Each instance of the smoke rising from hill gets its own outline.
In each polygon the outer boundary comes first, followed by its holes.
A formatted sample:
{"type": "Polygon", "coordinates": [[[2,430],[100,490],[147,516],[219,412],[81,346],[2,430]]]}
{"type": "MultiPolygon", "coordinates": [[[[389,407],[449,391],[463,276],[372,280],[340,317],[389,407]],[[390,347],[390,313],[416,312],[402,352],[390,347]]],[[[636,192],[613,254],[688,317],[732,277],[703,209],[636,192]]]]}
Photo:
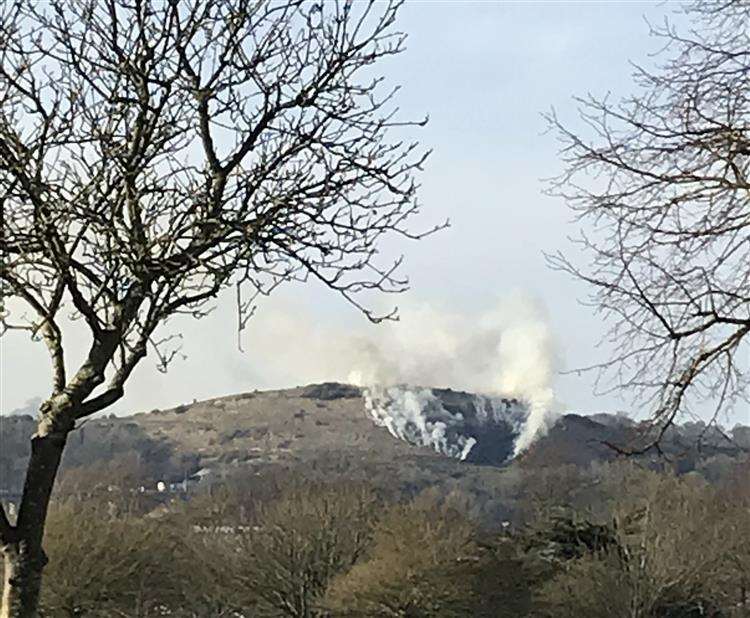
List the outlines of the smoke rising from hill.
{"type": "Polygon", "coordinates": [[[282,362],[287,373],[292,372],[298,382],[338,380],[364,387],[373,419],[392,433],[417,444],[431,445],[436,450],[460,458],[472,448],[451,429],[464,420],[442,412],[425,387],[443,387],[497,397],[516,398],[525,403],[526,421],[518,429],[514,454],[521,452],[549,427],[556,410],[553,381],[559,363],[544,309],[536,302],[523,294],[515,294],[499,302],[495,309],[478,314],[462,314],[440,310],[425,304],[402,307],[399,322],[380,324],[358,334],[302,325],[297,316],[276,313],[269,322],[258,316],[265,328],[248,334],[256,349],[276,348],[267,355],[270,362],[282,362]],[[278,354],[280,340],[295,342],[295,354],[278,354]]]}
{"type": "Polygon", "coordinates": [[[420,446],[424,446],[451,457],[465,460],[476,443],[476,438],[465,434],[462,430],[464,422],[463,415],[448,412],[431,390],[426,388],[399,386],[386,387],[372,386],[365,389],[364,394],[366,407],[376,425],[384,427],[395,437],[420,446]]]}
{"type": "MultiPolygon", "coordinates": [[[[515,455],[526,449],[535,439],[546,431],[555,413],[553,382],[557,361],[552,338],[543,309],[528,297],[516,295],[499,304],[496,309],[479,316],[453,315],[436,311],[428,307],[404,312],[400,323],[386,330],[382,339],[360,343],[361,358],[354,364],[347,381],[366,387],[400,384],[450,387],[482,394],[520,399],[526,404],[527,416],[515,441],[515,455]]],[[[425,395],[415,390],[401,407],[392,404],[385,408],[372,405],[373,416],[380,423],[389,415],[402,415],[389,420],[389,428],[413,424],[418,401],[424,401],[423,410],[428,409],[425,395]]],[[[457,442],[452,447],[460,450],[464,459],[472,446],[457,442]]],[[[434,433],[443,428],[438,420],[438,425],[430,427],[434,433]]],[[[436,441],[445,440],[444,436],[436,435],[436,441]]],[[[369,401],[383,399],[369,395],[369,401]]],[[[419,420],[426,429],[426,418],[419,420]]],[[[436,450],[445,451],[435,444],[436,450]]]]}
{"type": "Polygon", "coordinates": [[[519,401],[444,389],[434,389],[404,385],[384,387],[377,385],[365,388],[363,393],[366,408],[376,425],[385,427],[393,436],[415,445],[428,447],[437,452],[447,456],[476,463],[502,464],[514,456],[515,445],[528,417],[528,408],[519,401]]]}

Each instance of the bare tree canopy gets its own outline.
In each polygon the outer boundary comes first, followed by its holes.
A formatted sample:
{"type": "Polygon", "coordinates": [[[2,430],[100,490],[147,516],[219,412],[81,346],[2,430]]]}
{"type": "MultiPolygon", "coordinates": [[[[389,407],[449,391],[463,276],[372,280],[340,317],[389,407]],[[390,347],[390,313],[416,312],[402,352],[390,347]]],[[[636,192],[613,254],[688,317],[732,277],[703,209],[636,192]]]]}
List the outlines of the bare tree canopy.
{"type": "MultiPolygon", "coordinates": [[[[406,282],[394,275],[394,266],[374,260],[378,240],[389,231],[409,235],[404,223],[416,210],[413,173],[425,159],[414,144],[388,143],[384,133],[397,123],[387,105],[393,92],[381,93],[378,79],[362,70],[379,59],[400,52],[404,37],[391,31],[397,6],[379,7],[380,14],[346,4],[215,3],[81,2],[6,7],[3,17],[2,78],[2,115],[0,122],[3,277],[5,295],[21,297],[37,314],[27,325],[3,317],[4,327],[25,327],[45,337],[55,363],[54,392],[75,391],[80,404],[102,376],[67,376],[56,317],[67,300],[88,324],[102,356],[118,367],[110,389],[118,392],[161,321],[178,312],[201,313],[203,305],[228,284],[244,282],[255,292],[266,293],[284,279],[315,277],[373,315],[358,302],[357,294],[365,289],[402,290],[406,282]]],[[[87,403],[78,416],[97,410],[105,401],[87,403]]]]}
{"type": "MultiPolygon", "coordinates": [[[[2,330],[24,328],[47,344],[53,364],[52,395],[43,404],[17,527],[0,517],[0,539],[40,563],[41,530],[65,437],[77,421],[110,405],[123,396],[126,379],[150,349],[165,367],[175,352],[169,340],[155,336],[158,326],[179,312],[201,317],[221,289],[236,285],[240,329],[249,315],[254,295],[268,293],[282,281],[316,279],[345,297],[374,321],[389,317],[373,314],[361,298],[366,291],[400,292],[408,284],[396,271],[400,261],[382,263],[376,253],[383,236],[391,234],[420,238],[406,224],[417,211],[415,176],[427,155],[416,145],[390,139],[391,128],[418,123],[400,122],[391,101],[396,90],[386,90],[371,65],[401,52],[405,36],[393,29],[399,3],[307,2],[95,0],[36,2],[4,2],[0,11],[0,238],[2,295],[26,310],[10,314],[6,303],[0,316],[2,330]],[[69,314],[84,321],[92,337],[88,356],[79,367],[67,368],[62,323],[69,314]]],[[[35,604],[22,593],[14,603],[27,608],[35,604]]]]}
{"type": "Polygon", "coordinates": [[[563,196],[588,231],[576,241],[592,265],[584,268],[564,255],[549,256],[552,264],[595,286],[589,302],[612,324],[606,339],[615,351],[610,361],[593,368],[599,371],[599,385],[636,393],[636,402],[651,411],[654,446],[679,413],[689,413],[709,401],[714,408],[714,418],[748,401],[748,334],[750,330],[750,3],[743,1],[693,3],[684,10],[694,25],[686,35],[668,22],[652,31],[666,43],[661,56],[667,58],[654,70],[636,67],[636,94],[617,102],[588,96],[579,100],[582,120],[587,128],[579,133],[550,113],[548,120],[561,139],[566,171],[551,183],[551,193],[563,196]]]}

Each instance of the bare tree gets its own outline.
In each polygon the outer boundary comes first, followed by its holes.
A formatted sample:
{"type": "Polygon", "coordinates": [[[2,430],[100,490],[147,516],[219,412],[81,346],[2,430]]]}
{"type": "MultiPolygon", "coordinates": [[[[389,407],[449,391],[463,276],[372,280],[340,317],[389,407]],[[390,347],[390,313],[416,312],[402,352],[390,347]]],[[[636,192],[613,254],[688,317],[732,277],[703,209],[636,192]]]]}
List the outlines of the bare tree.
{"type": "Polygon", "coordinates": [[[196,553],[190,531],[166,518],[115,515],[106,500],[94,498],[85,500],[55,500],[51,506],[45,538],[46,549],[50,557],[40,600],[43,615],[65,618],[142,618],[166,614],[162,608],[169,608],[170,615],[194,616],[193,610],[202,605],[200,595],[206,592],[206,581],[209,575],[204,556],[196,553]]]}
{"type": "Polygon", "coordinates": [[[605,480],[609,526],[597,526],[607,543],[587,547],[579,543],[578,551],[537,590],[535,616],[573,617],[608,616],[627,618],[653,616],[696,616],[705,615],[744,616],[746,572],[743,568],[750,556],[746,536],[750,523],[747,517],[747,494],[729,490],[725,493],[695,477],[677,477],[629,466],[612,470],[612,477],[605,480]]]}
{"type": "Polygon", "coordinates": [[[327,590],[324,604],[336,615],[351,617],[370,616],[394,617],[407,616],[442,617],[483,615],[474,612],[478,595],[473,588],[471,567],[478,558],[474,524],[467,516],[461,496],[455,494],[442,500],[437,493],[428,490],[407,504],[396,504],[385,510],[375,525],[370,546],[365,558],[334,578],[327,590]]]}
{"type": "Polygon", "coordinates": [[[241,608],[238,612],[254,616],[273,616],[295,618],[311,618],[330,615],[319,606],[327,586],[334,577],[350,569],[365,553],[370,542],[372,525],[379,509],[378,499],[368,486],[340,481],[333,485],[314,483],[293,483],[275,500],[259,506],[252,520],[254,524],[235,534],[206,534],[213,549],[206,552],[216,560],[216,584],[211,586],[230,601],[229,606],[241,608]],[[229,562],[235,567],[230,573],[225,568],[229,562]]]}
{"type": "Polygon", "coordinates": [[[658,447],[660,438],[676,417],[709,402],[716,417],[748,401],[748,334],[750,330],[750,29],[750,4],[744,0],[689,4],[684,11],[694,26],[685,37],[668,21],[652,31],[665,42],[660,66],[652,70],[636,66],[636,94],[619,102],[589,96],[578,99],[585,129],[578,133],[551,113],[547,118],[561,140],[566,171],[551,183],[551,193],[564,197],[586,230],[577,241],[591,265],[586,267],[561,254],[550,256],[551,264],[595,286],[589,302],[612,324],[606,339],[614,352],[608,362],[596,366],[599,388],[629,390],[651,413],[648,438],[638,450],[658,447]]]}
{"type": "Polygon", "coordinates": [[[254,295],[267,294],[283,281],[317,279],[376,321],[388,317],[371,313],[361,295],[369,291],[400,292],[407,286],[392,264],[382,264],[376,254],[380,239],[391,233],[418,239],[406,223],[417,211],[415,176],[427,155],[417,145],[391,140],[391,128],[415,123],[401,123],[390,105],[395,90],[385,90],[370,65],[401,52],[404,36],[393,29],[399,3],[205,1],[91,0],[43,3],[23,1],[3,3],[0,13],[0,181],[3,329],[24,329],[46,344],[52,360],[52,393],[41,405],[20,511],[14,525],[0,509],[0,539],[6,566],[2,618],[35,615],[44,563],[42,537],[50,495],[66,438],[77,422],[121,399],[128,378],[150,349],[164,369],[176,352],[175,342],[157,334],[157,327],[179,313],[201,317],[220,290],[236,286],[240,330],[250,314],[254,295]],[[87,356],[78,367],[66,367],[64,320],[67,313],[82,320],[92,338],[87,356]]]}

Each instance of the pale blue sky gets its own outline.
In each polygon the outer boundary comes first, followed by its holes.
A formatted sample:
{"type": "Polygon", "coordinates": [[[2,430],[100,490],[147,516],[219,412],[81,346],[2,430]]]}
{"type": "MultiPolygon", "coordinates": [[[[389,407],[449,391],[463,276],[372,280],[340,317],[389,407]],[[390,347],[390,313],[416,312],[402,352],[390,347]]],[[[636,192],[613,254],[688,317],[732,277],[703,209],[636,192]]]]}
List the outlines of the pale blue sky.
{"type": "MultiPolygon", "coordinates": [[[[400,28],[408,33],[407,51],[382,67],[390,83],[403,85],[398,101],[405,117],[431,116],[429,124],[417,134],[421,142],[434,150],[423,175],[421,197],[424,226],[450,216],[452,228],[418,244],[388,245],[386,249],[406,252],[405,272],[411,276],[412,290],[398,304],[426,304],[450,313],[481,314],[514,290],[532,296],[545,306],[564,367],[571,368],[601,360],[605,351],[594,348],[604,329],[590,311],[576,301],[587,293],[584,286],[548,269],[541,252],[569,247],[565,237],[577,232],[562,201],[542,195],[543,179],[560,171],[554,137],[545,134],[541,113],[554,105],[561,117],[575,120],[574,94],[626,94],[632,90],[630,60],[649,63],[648,54],[657,50],[660,43],[649,37],[644,15],[656,22],[679,7],[675,2],[445,2],[413,0],[402,10],[400,28]]],[[[377,333],[343,301],[313,286],[289,286],[264,306],[244,337],[246,354],[237,352],[230,298],[224,299],[219,310],[200,323],[183,323],[187,360],[177,362],[166,376],[156,373],[150,358],[136,373],[125,402],[117,407],[118,412],[141,410],[256,388],[289,386],[328,376],[319,352],[330,332],[377,333]],[[274,321],[288,315],[303,316],[307,337],[288,338],[282,330],[273,344],[274,321]],[[254,347],[255,334],[263,334],[262,343],[254,347]]],[[[40,346],[33,346],[15,335],[2,343],[2,377],[0,407],[7,411],[47,391],[48,363],[40,346]]],[[[556,391],[567,410],[594,411],[626,408],[626,403],[613,397],[594,397],[590,377],[570,375],[557,378],[556,391]]]]}

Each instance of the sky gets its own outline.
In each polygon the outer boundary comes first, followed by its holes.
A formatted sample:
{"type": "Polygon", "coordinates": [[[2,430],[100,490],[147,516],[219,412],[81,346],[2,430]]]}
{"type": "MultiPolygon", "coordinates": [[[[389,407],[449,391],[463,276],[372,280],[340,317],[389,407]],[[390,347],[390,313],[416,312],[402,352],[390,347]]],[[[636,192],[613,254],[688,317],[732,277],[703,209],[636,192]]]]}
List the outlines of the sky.
{"type": "MultiPolygon", "coordinates": [[[[657,22],[678,8],[677,2],[489,2],[412,0],[401,10],[400,29],[408,34],[406,51],[381,67],[389,83],[402,85],[398,100],[403,117],[420,118],[428,113],[430,122],[415,135],[432,152],[421,178],[419,225],[426,228],[449,217],[452,227],[417,243],[386,243],[385,252],[406,254],[404,273],[410,275],[411,291],[387,302],[399,305],[406,319],[392,326],[373,326],[342,299],[315,285],[290,285],[279,289],[271,299],[264,301],[242,335],[244,353],[239,351],[231,297],[220,297],[215,311],[204,320],[171,322],[164,332],[182,332],[184,357],[174,363],[167,374],[157,373],[153,359],[143,361],[128,385],[126,398],[110,411],[117,413],[139,412],[248,390],[286,387],[329,379],[346,379],[341,343],[355,337],[377,339],[385,329],[413,329],[414,315],[461,316],[461,320],[439,320],[465,328],[514,298],[522,297],[544,316],[555,350],[554,394],[562,409],[580,412],[623,411],[637,415],[625,399],[594,394],[593,375],[561,372],[606,359],[607,347],[596,347],[606,328],[592,310],[580,303],[588,291],[584,285],[548,268],[542,253],[574,249],[567,239],[578,231],[563,201],[543,194],[544,180],[561,172],[555,137],[546,133],[542,113],[554,106],[561,118],[575,123],[575,95],[632,92],[630,60],[647,64],[661,45],[649,35],[646,19],[657,22]]],[[[0,409],[7,412],[48,391],[49,362],[42,346],[15,332],[0,342],[0,409]]],[[[415,346],[434,344],[413,334],[402,338],[415,346]]],[[[750,422],[750,414],[744,409],[727,422],[750,422]]]]}

